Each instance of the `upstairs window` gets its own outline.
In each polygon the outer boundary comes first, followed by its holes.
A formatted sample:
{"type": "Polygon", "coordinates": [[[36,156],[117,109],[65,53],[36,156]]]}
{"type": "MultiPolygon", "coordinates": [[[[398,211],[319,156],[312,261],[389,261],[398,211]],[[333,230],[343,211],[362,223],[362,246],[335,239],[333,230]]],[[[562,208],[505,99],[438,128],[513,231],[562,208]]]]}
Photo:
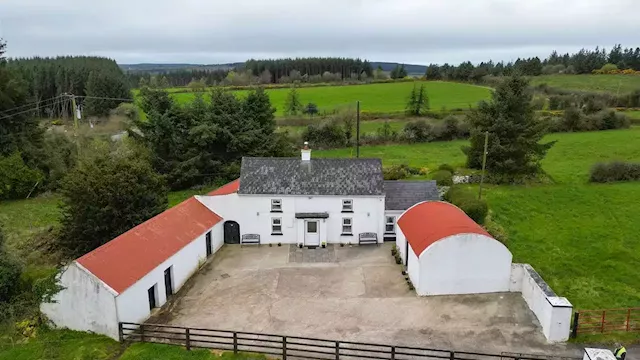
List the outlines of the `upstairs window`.
{"type": "Polygon", "coordinates": [[[281,199],[272,199],[271,202],[271,212],[282,212],[282,204],[281,199]]]}
{"type": "Polygon", "coordinates": [[[342,221],[342,235],[352,235],[352,219],[350,218],[343,218],[342,221]]]}
{"type": "Polygon", "coordinates": [[[395,233],[395,217],[391,216],[387,216],[386,218],[385,225],[385,233],[389,234],[390,233],[395,233]]]}
{"type": "Polygon", "coordinates": [[[282,233],[282,227],[281,218],[272,218],[272,225],[271,223],[272,229],[272,235],[274,234],[281,235],[282,233]]]}
{"type": "Polygon", "coordinates": [[[353,200],[351,199],[346,199],[342,200],[342,212],[353,212],[353,200]]]}

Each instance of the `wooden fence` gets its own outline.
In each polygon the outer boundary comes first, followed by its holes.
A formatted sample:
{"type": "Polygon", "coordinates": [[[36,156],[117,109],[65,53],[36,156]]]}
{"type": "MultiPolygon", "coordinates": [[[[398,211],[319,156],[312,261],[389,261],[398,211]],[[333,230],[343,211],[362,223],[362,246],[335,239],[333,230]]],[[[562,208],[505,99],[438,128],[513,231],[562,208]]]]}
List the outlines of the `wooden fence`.
{"type": "Polygon", "coordinates": [[[640,308],[626,308],[622,309],[585,310],[575,312],[572,327],[572,338],[580,334],[604,333],[615,332],[627,332],[640,331],[640,308]]]}
{"type": "Polygon", "coordinates": [[[407,360],[418,359],[481,360],[561,360],[576,359],[553,356],[503,353],[501,355],[425,348],[345,341],[327,340],[293,336],[287,336],[257,333],[196,328],[151,324],[119,323],[120,342],[146,342],[168,344],[183,346],[188,350],[199,348],[214,349],[238,352],[259,353],[275,356],[284,360],[289,359],[337,360],[362,359],[407,360]]]}

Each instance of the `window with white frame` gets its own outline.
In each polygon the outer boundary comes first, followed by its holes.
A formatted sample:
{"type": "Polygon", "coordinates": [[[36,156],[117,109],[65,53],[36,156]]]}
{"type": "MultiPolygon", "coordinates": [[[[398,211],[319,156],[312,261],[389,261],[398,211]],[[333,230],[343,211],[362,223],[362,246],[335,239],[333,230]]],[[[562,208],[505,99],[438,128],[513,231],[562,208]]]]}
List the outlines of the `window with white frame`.
{"type": "Polygon", "coordinates": [[[282,203],[281,199],[272,199],[271,202],[271,212],[282,212],[282,203]]]}
{"type": "Polygon", "coordinates": [[[272,218],[271,221],[272,230],[272,234],[282,234],[282,219],[280,218],[272,218]]]}
{"type": "Polygon", "coordinates": [[[352,218],[343,218],[342,221],[342,235],[352,235],[352,218]]]}
{"type": "Polygon", "coordinates": [[[385,225],[385,233],[389,234],[390,232],[391,234],[395,233],[395,217],[391,216],[387,216],[386,218],[385,225]]]}
{"type": "Polygon", "coordinates": [[[342,212],[353,212],[353,200],[351,199],[346,199],[342,200],[342,212]]]}

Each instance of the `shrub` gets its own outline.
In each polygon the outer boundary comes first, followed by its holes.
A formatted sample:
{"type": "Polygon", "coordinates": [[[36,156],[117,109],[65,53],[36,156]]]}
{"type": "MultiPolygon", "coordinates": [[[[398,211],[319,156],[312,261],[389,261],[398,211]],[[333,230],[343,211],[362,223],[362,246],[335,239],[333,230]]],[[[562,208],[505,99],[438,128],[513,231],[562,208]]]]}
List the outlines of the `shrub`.
{"type": "Polygon", "coordinates": [[[465,199],[462,203],[458,205],[469,217],[479,224],[483,224],[488,213],[488,205],[486,201],[481,199],[469,198],[470,199],[465,199]]]}
{"type": "Polygon", "coordinates": [[[451,165],[447,164],[443,164],[438,167],[438,170],[442,170],[451,172],[452,174],[455,173],[455,168],[451,165]]]}
{"type": "Polygon", "coordinates": [[[435,172],[434,172],[431,179],[435,180],[437,185],[442,186],[449,186],[453,185],[452,172],[445,170],[439,170],[435,172]]]}
{"type": "Polygon", "coordinates": [[[21,272],[20,264],[12,257],[7,253],[4,247],[4,237],[2,227],[0,227],[0,303],[7,303],[19,292],[20,286],[20,282],[19,280],[21,272]]]}
{"type": "Polygon", "coordinates": [[[385,180],[397,180],[404,179],[412,175],[417,175],[421,173],[421,169],[415,167],[411,167],[405,164],[401,164],[397,165],[394,165],[383,169],[383,176],[385,180]]]}
{"type": "Polygon", "coordinates": [[[403,130],[403,137],[407,140],[411,142],[427,142],[433,140],[433,126],[424,120],[415,120],[407,123],[403,130]]]}
{"type": "Polygon", "coordinates": [[[24,162],[20,154],[17,152],[7,157],[0,157],[0,199],[12,199],[25,198],[37,183],[41,183],[44,179],[43,174],[39,171],[28,167],[24,162]]]}
{"type": "Polygon", "coordinates": [[[318,124],[309,125],[304,131],[302,135],[304,140],[310,142],[315,148],[330,147],[340,147],[345,145],[347,141],[343,127],[335,121],[326,121],[318,124]]]}
{"type": "Polygon", "coordinates": [[[129,119],[134,121],[139,119],[139,113],[138,106],[134,104],[130,103],[121,103],[118,107],[112,110],[111,113],[113,115],[125,117],[129,119]]]}
{"type": "Polygon", "coordinates": [[[621,181],[640,181],[640,163],[612,162],[610,163],[597,163],[592,167],[590,175],[590,182],[603,183],[621,181]]]}
{"type": "Polygon", "coordinates": [[[479,224],[483,224],[488,213],[488,203],[483,199],[476,199],[475,194],[461,186],[454,185],[445,193],[444,198],[447,201],[457,206],[467,214],[472,219],[479,224]]]}

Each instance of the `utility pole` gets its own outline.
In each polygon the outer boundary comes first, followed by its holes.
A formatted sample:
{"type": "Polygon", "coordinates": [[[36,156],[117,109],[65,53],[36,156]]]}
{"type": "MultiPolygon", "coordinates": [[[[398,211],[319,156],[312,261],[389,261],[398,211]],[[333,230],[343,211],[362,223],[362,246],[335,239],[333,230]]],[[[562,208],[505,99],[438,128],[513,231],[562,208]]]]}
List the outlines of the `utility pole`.
{"type": "Polygon", "coordinates": [[[481,175],[481,179],[479,187],[479,199],[483,198],[482,197],[482,188],[484,180],[485,174],[486,163],[488,148],[488,140],[489,134],[487,130],[485,133],[485,139],[483,155],[482,171],[481,175]]]}
{"type": "Polygon", "coordinates": [[[360,148],[359,150],[360,144],[360,101],[357,101],[356,106],[356,117],[357,115],[356,124],[356,157],[359,158],[360,154],[360,148]]]}
{"type": "Polygon", "coordinates": [[[78,155],[80,154],[80,146],[78,136],[78,123],[77,106],[75,96],[72,94],[69,95],[72,103],[72,110],[74,121],[74,136],[76,144],[78,155]]]}

